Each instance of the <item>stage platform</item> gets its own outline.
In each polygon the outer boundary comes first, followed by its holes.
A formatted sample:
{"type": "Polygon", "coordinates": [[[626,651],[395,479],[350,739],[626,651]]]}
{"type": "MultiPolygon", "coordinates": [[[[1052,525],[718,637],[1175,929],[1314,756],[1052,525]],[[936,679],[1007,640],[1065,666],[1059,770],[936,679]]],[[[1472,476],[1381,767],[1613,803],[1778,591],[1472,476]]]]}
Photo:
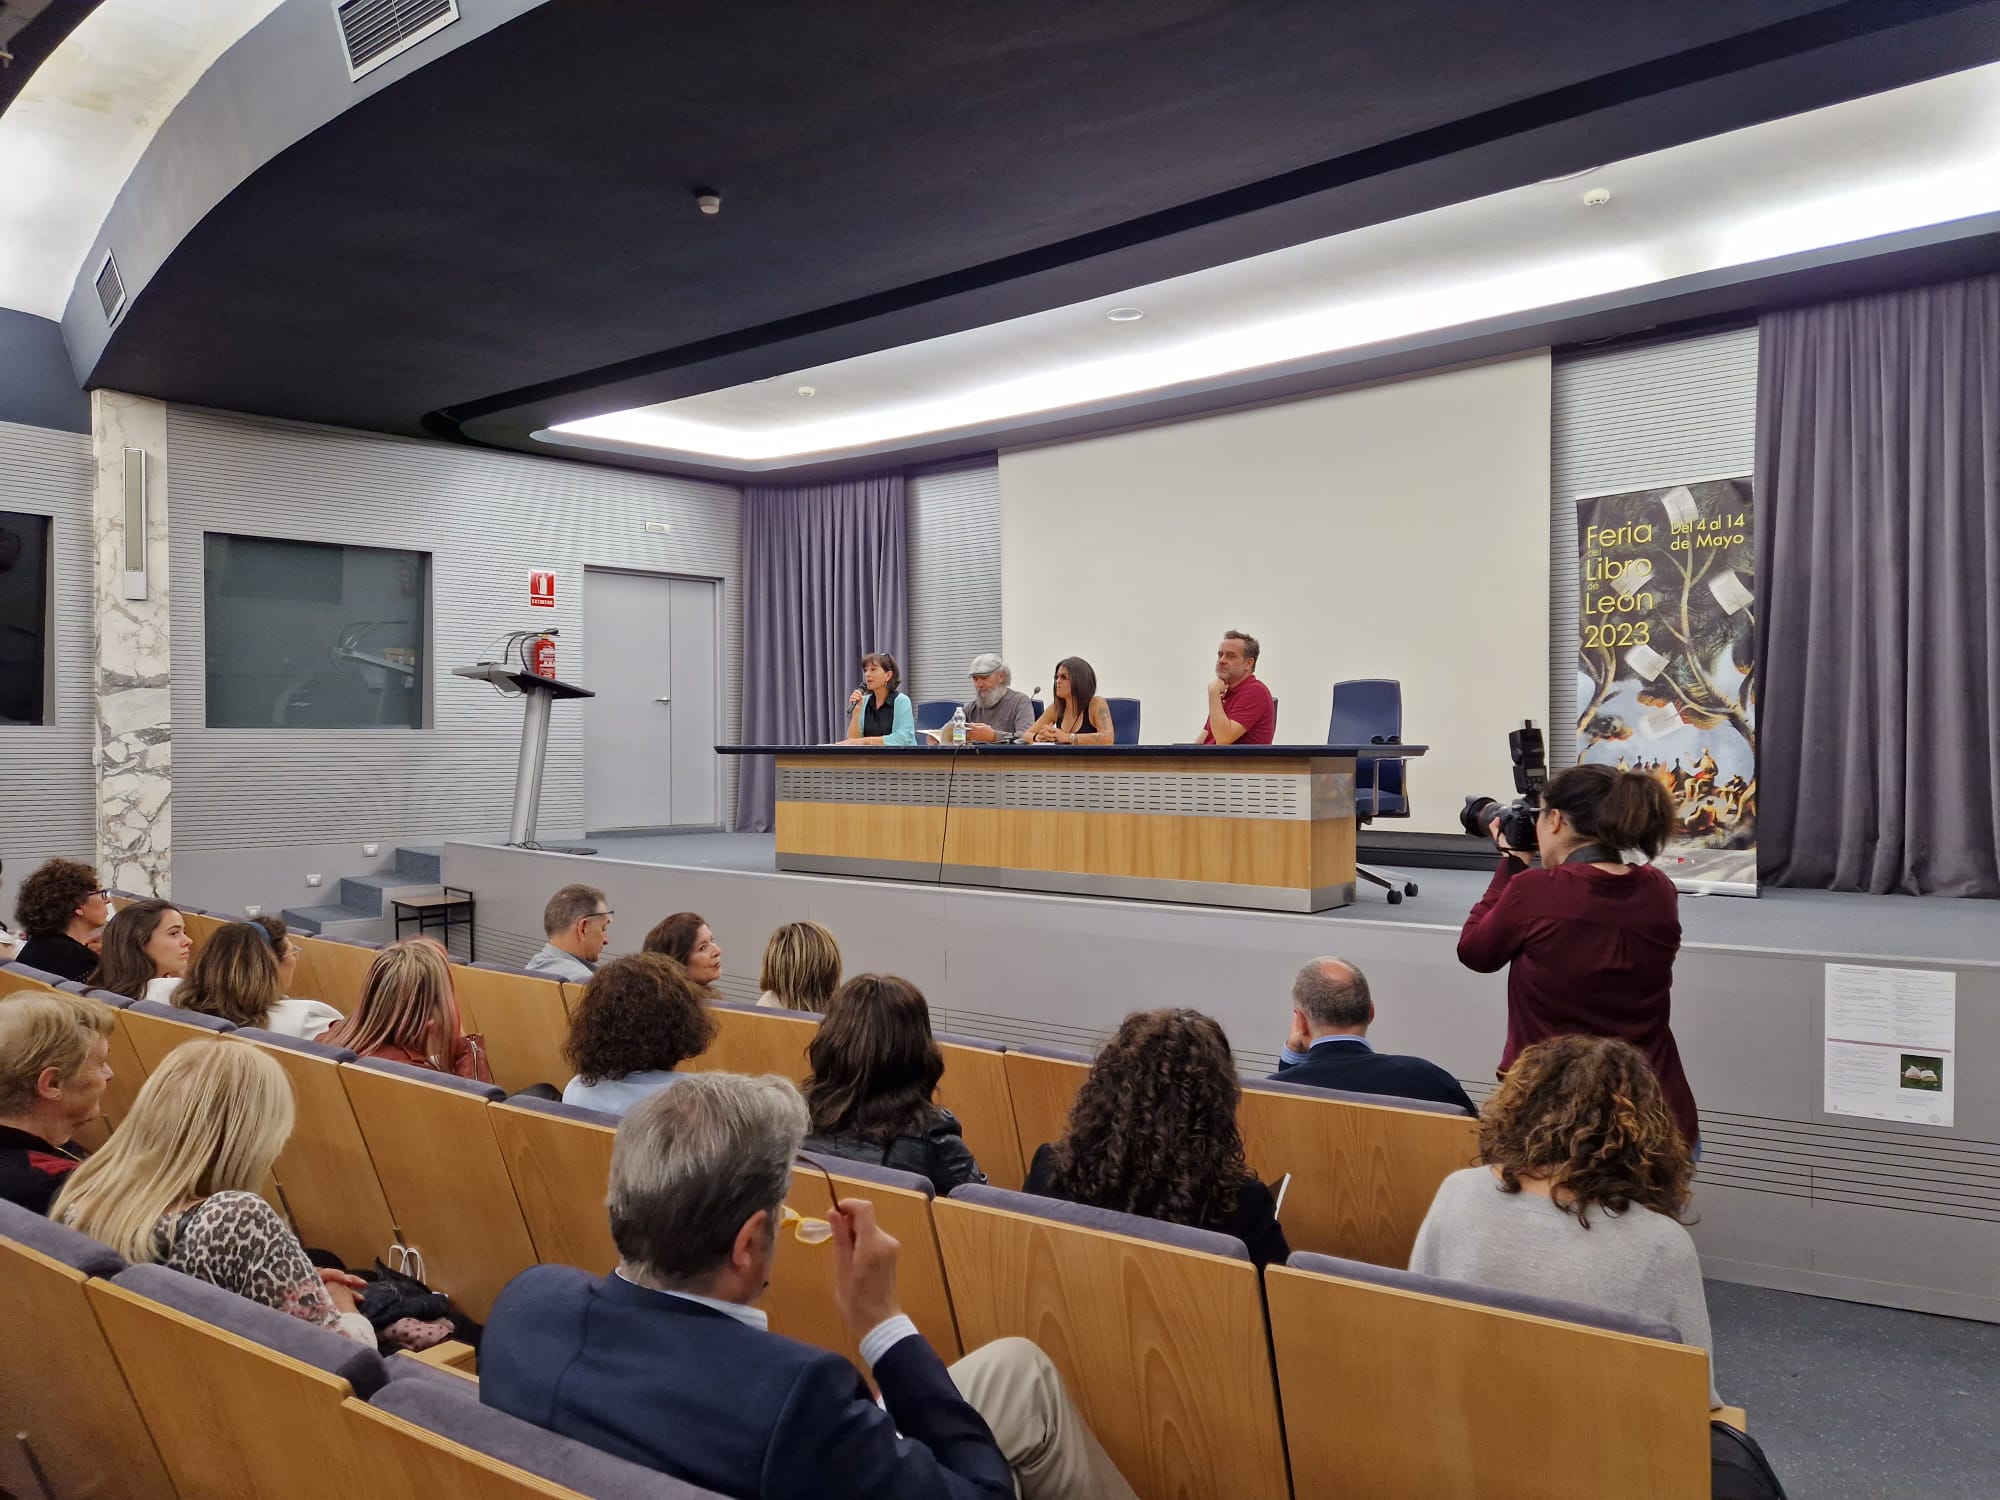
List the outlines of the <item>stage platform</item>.
{"type": "MultiPolygon", "coordinates": [[[[1683,896],[1674,1028],[1703,1117],[1704,1156],[1693,1231],[1712,1277],[2000,1322],[2000,907],[1996,903],[1775,891],[1759,897],[1683,896]],[[1956,1120],[1951,1129],[1834,1116],[1821,1109],[1824,966],[1831,961],[1949,969],[1957,975],[1956,1120]]],[[[519,963],[541,945],[540,907],[556,887],[579,879],[605,889],[615,913],[612,950],[631,951],[658,918],[676,910],[700,911],[724,948],[724,994],[754,1000],[762,943],[776,924],[811,917],[839,936],[848,972],[900,972],[926,991],[941,1027],[1003,1042],[1090,1047],[1132,1009],[1187,1004],[1217,1016],[1246,1068],[1269,1070],[1284,1035],[1291,978],[1309,957],[1337,953],[1367,971],[1378,1007],[1377,1046],[1433,1057],[1479,1093],[1490,1087],[1504,1032],[1504,975],[1474,975],[1456,964],[1455,936],[1488,877],[1472,871],[1389,866],[1421,884],[1421,895],[1396,907],[1365,886],[1354,905],[1306,915],[777,872],[769,834],[597,835],[595,857],[459,842],[446,845],[445,880],[477,891],[481,958],[519,963]]]]}

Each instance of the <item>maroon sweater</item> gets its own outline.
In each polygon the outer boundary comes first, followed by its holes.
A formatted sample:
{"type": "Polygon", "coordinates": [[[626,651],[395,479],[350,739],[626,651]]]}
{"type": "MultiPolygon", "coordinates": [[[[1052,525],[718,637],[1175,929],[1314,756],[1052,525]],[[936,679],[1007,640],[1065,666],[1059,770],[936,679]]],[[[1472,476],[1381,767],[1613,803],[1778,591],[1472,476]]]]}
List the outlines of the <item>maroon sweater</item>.
{"type": "Polygon", "coordinates": [[[1504,856],[1487,890],[1469,914],[1457,947],[1461,963],[1482,973],[1508,966],[1508,1032],[1500,1068],[1505,1071],[1525,1047],[1552,1037],[1574,1034],[1614,1037],[1631,1043],[1649,1059],[1684,1137],[1691,1146],[1700,1139],[1697,1111],[1670,1028],[1672,969],[1681,938],[1673,881],[1653,866],[1636,867],[1622,876],[1584,863],[1526,870],[1504,856]]]}

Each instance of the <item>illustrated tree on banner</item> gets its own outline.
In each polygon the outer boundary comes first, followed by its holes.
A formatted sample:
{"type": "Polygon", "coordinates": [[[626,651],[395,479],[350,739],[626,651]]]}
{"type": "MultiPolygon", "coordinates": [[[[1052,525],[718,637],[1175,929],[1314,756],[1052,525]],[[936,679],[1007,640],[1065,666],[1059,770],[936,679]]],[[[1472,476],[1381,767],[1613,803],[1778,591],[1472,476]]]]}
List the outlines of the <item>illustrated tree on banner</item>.
{"type": "Polygon", "coordinates": [[[1683,832],[1659,863],[1679,881],[1755,891],[1756,762],[1755,561],[1750,480],[1738,477],[1578,499],[1580,586],[1578,760],[1646,771],[1661,781],[1674,800],[1683,832]]]}

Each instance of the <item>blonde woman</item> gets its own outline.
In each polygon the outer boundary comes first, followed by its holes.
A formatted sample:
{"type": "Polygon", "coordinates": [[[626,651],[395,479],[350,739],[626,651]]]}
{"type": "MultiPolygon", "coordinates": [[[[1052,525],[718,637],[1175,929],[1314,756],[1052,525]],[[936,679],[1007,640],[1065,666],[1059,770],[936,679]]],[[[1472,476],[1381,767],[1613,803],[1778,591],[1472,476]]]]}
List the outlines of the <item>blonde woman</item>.
{"type": "Polygon", "coordinates": [[[360,1278],[314,1268],[291,1228],[257,1192],[294,1128],[295,1106],[289,1082],[279,1064],[255,1046],[219,1038],[185,1042],[162,1061],[140,1090],[129,1114],[105,1146],[73,1172],[55,1201],[51,1217],[105,1244],[132,1262],[159,1263],[375,1348],[376,1334],[353,1300],[360,1278]]]}
{"type": "Polygon", "coordinates": [[[841,981],[842,957],[835,936],[823,925],[810,920],[783,924],[772,933],[761,962],[759,1007],[822,1013],[841,981]]]}
{"type": "Polygon", "coordinates": [[[492,1083],[482,1036],[464,1034],[448,961],[435,941],[416,937],[381,950],[372,964],[355,1011],[316,1038],[319,1042],[352,1050],[362,1057],[380,1058],[492,1083]]]}
{"type": "Polygon", "coordinates": [[[101,1115],[102,1099],[111,1077],[108,1039],[115,1025],[112,1010],[99,1002],[70,994],[22,992],[0,1003],[0,1199],[44,1215],[61,1185],[87,1155],[73,1140],[77,1132],[101,1115]]]}
{"type": "Polygon", "coordinates": [[[221,1018],[241,1027],[259,1027],[296,1038],[316,1034],[342,1019],[340,1011],[316,1001],[289,999],[284,992],[285,965],[279,960],[277,943],[263,925],[245,922],[223,925],[210,936],[171,999],[174,1006],[221,1018]]]}

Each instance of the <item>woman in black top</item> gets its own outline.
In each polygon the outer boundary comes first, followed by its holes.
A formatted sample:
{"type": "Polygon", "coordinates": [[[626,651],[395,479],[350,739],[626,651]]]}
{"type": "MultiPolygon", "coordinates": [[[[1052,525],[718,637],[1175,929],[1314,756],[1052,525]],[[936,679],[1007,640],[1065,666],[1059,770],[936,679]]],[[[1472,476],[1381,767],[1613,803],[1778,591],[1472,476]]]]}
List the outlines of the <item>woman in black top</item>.
{"type": "Polygon", "coordinates": [[[1036,1150],[1024,1188],[1026,1192],[1224,1233],[1243,1240],[1257,1265],[1283,1262],[1290,1254],[1271,1193],[1248,1167],[1235,1115],[1241,1090],[1228,1043],[1217,1021],[1196,1011],[1164,1009],[1130,1014],[1100,1053],[1073,1104],[1066,1136],[1036,1150]]]}
{"type": "Polygon", "coordinates": [[[1109,745],[1115,741],[1108,701],[1098,695],[1095,671],[1083,658],[1071,657],[1061,660],[1054,669],[1052,694],[1047,707],[1023,737],[1030,743],[1109,745]]]}
{"type": "Polygon", "coordinates": [[[96,871],[87,864],[60,858],[46,862],[22,882],[17,899],[16,916],[26,940],[14,961],[69,980],[82,981],[98,966],[98,956],[86,941],[109,921],[112,912],[96,871]]]}
{"type": "Polygon", "coordinates": [[[872,1163],[926,1176],[940,1194],[962,1184],[986,1182],[953,1115],[933,1102],[945,1064],[933,1037],[927,1003],[917,987],[897,977],[866,974],[853,977],[835,991],[807,1053],[812,1072],[802,1088],[811,1121],[806,1150],[872,1163]]]}

